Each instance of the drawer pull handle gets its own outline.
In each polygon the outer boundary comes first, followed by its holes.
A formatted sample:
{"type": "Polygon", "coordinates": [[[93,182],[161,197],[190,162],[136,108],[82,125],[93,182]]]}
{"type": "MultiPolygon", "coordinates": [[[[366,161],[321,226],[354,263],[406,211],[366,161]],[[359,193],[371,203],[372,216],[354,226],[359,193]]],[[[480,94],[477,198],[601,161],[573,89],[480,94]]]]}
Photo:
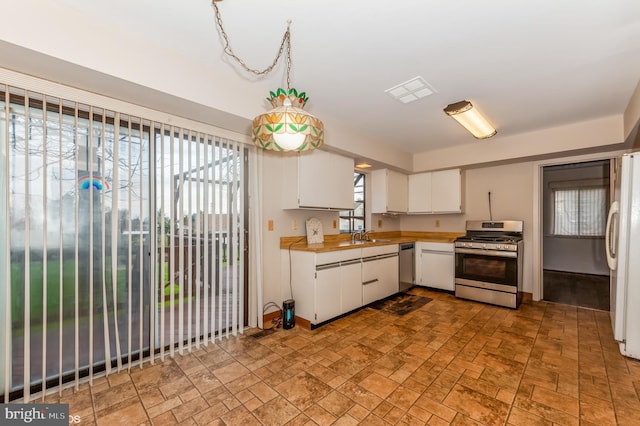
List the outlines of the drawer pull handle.
{"type": "Polygon", "coordinates": [[[380,281],[377,278],[375,279],[369,280],[362,283],[364,285],[366,285],[374,283],[380,281]]]}

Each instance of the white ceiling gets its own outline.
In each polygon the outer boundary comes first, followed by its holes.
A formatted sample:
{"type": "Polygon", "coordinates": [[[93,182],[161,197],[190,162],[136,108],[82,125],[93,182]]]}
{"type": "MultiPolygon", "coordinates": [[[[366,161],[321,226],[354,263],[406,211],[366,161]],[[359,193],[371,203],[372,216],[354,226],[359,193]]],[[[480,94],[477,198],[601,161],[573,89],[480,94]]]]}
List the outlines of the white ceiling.
{"type": "MultiPolygon", "coordinates": [[[[272,62],[289,19],[292,23],[292,85],[310,95],[306,110],[326,121],[341,122],[349,130],[375,142],[384,142],[411,154],[474,142],[474,138],[441,111],[447,104],[466,99],[478,107],[499,130],[495,139],[555,126],[623,113],[640,77],[640,0],[540,0],[533,2],[506,0],[404,0],[400,1],[294,0],[225,0],[218,3],[232,47],[249,65],[260,69],[272,62]],[[401,104],[383,91],[418,75],[431,84],[437,93],[410,104],[401,104]]],[[[284,68],[280,66],[266,78],[256,79],[225,58],[209,0],[113,0],[107,1],[57,0],[96,22],[95,28],[112,28],[173,52],[188,63],[208,69],[222,69],[242,85],[261,86],[265,93],[284,85],[284,68]]],[[[259,99],[243,99],[253,105],[247,110],[258,111],[269,107],[259,99]]]]}

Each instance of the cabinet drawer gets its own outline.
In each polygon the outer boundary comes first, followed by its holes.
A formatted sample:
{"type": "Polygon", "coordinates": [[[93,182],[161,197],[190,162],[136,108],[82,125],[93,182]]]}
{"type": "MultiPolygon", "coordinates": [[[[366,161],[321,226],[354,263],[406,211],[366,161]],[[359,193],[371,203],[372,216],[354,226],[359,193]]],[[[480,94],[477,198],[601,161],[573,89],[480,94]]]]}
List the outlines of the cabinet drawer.
{"type": "Polygon", "coordinates": [[[445,252],[454,252],[454,244],[452,243],[425,242],[424,242],[420,242],[417,246],[418,250],[434,251],[445,252]]]}
{"type": "Polygon", "coordinates": [[[320,265],[348,260],[356,259],[360,259],[362,255],[362,249],[359,248],[355,249],[351,249],[334,251],[319,253],[316,254],[316,265],[320,265]]]}
{"type": "Polygon", "coordinates": [[[392,253],[396,253],[399,251],[398,244],[390,244],[386,245],[369,247],[362,248],[362,256],[363,258],[380,255],[392,253]]]}

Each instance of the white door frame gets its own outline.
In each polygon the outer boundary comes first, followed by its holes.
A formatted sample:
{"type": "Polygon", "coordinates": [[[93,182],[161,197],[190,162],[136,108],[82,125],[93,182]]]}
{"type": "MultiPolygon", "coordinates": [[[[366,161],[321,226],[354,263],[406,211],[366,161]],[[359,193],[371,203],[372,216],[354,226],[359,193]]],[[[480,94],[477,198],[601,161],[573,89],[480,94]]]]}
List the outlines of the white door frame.
{"type": "Polygon", "coordinates": [[[533,267],[533,292],[532,297],[534,301],[542,300],[543,296],[542,270],[543,268],[543,214],[542,209],[544,204],[542,178],[543,180],[543,167],[553,165],[584,162],[602,160],[614,158],[620,156],[629,150],[614,151],[558,158],[542,160],[533,163],[533,193],[534,197],[533,204],[533,257],[532,261],[533,267]]]}

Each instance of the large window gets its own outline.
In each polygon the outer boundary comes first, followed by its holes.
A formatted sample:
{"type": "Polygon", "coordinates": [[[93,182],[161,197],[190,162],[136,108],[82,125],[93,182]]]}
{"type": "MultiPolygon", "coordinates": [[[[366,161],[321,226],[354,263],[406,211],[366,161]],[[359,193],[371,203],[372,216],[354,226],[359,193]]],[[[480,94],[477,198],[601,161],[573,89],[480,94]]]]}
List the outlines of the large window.
{"type": "Polygon", "coordinates": [[[52,97],[1,84],[0,89],[0,227],[0,311],[0,402],[5,402],[58,386],[103,371],[118,371],[168,353],[181,352],[241,330],[245,322],[247,215],[247,149],[240,143],[180,127],[168,125],[110,110],[52,97]]]}
{"type": "Polygon", "coordinates": [[[599,237],[604,236],[606,216],[605,212],[607,192],[606,187],[590,187],[588,188],[559,189],[553,190],[554,202],[554,234],[562,236],[587,236],[591,237],[595,236],[599,237]]]}
{"type": "Polygon", "coordinates": [[[366,225],[365,218],[365,174],[356,172],[354,174],[354,210],[342,211],[340,213],[340,233],[350,233],[355,231],[364,230],[366,225]]]}

